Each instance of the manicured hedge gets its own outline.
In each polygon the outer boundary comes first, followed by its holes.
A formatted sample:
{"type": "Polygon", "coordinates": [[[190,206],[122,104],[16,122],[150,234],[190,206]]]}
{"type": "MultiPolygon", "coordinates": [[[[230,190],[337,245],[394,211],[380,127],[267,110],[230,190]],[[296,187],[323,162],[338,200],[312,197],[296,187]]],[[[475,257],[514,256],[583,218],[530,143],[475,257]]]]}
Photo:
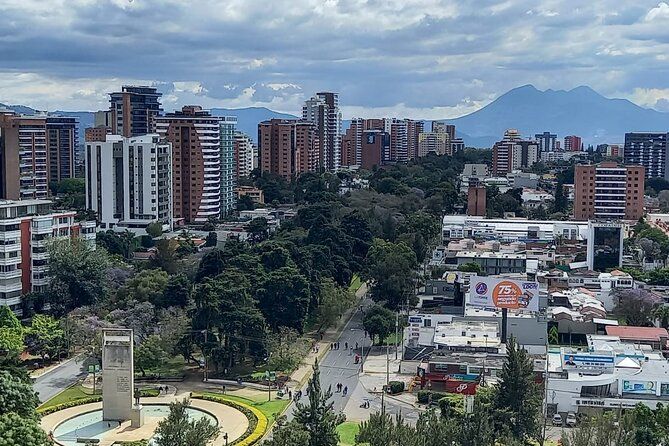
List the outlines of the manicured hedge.
{"type": "Polygon", "coordinates": [[[419,403],[427,404],[429,402],[437,403],[438,400],[447,396],[448,394],[444,392],[440,392],[425,390],[420,390],[417,395],[417,399],[419,403]]]}
{"type": "Polygon", "coordinates": [[[61,410],[81,405],[92,403],[96,403],[102,401],[102,396],[98,395],[87,398],[83,398],[43,408],[44,409],[37,409],[37,413],[42,416],[45,416],[61,410]]]}
{"type": "MultiPolygon", "coordinates": [[[[97,395],[86,398],[82,398],[70,401],[53,406],[49,406],[42,409],[37,409],[37,413],[42,416],[48,415],[58,411],[77,406],[91,403],[102,402],[102,395],[97,395]]],[[[142,389],[140,392],[142,397],[155,397],[159,395],[159,391],[156,389],[142,389]]]]}
{"type": "Polygon", "coordinates": [[[259,443],[267,431],[268,425],[268,419],[261,411],[251,406],[240,402],[228,400],[224,398],[208,395],[193,394],[192,398],[215,402],[229,406],[243,413],[248,419],[249,425],[246,431],[241,437],[230,444],[230,446],[251,446],[259,443]]]}
{"type": "Polygon", "coordinates": [[[390,381],[389,384],[389,393],[394,395],[403,392],[405,386],[404,382],[400,381],[390,381]]]}

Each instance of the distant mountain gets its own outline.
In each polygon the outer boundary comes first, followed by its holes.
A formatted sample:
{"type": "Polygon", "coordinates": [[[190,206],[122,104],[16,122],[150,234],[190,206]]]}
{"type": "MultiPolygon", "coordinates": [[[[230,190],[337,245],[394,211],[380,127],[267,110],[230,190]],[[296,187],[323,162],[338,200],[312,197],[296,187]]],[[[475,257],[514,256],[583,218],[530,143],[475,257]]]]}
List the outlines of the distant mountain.
{"type": "Polygon", "coordinates": [[[483,147],[490,147],[503,136],[504,131],[509,128],[516,128],[526,137],[533,137],[535,133],[550,131],[557,134],[560,139],[567,135],[577,135],[582,137],[585,144],[611,143],[624,142],[624,133],[634,131],[669,131],[669,114],[641,107],[625,99],[608,99],[585,85],[568,91],[560,90],[552,90],[540,91],[530,84],[511,90],[481,109],[459,118],[445,120],[454,124],[468,146],[483,147]]]}
{"type": "Polygon", "coordinates": [[[249,107],[247,108],[232,109],[218,108],[212,108],[211,113],[215,116],[236,116],[238,120],[237,130],[242,132],[250,136],[252,140],[257,142],[258,124],[264,120],[275,119],[296,119],[297,117],[292,115],[273,111],[264,107],[249,107]]]}
{"type": "Polygon", "coordinates": [[[0,110],[3,109],[8,109],[20,114],[33,115],[37,113],[38,113],[38,111],[29,107],[28,107],[21,105],[8,105],[0,103],[0,110]]]}

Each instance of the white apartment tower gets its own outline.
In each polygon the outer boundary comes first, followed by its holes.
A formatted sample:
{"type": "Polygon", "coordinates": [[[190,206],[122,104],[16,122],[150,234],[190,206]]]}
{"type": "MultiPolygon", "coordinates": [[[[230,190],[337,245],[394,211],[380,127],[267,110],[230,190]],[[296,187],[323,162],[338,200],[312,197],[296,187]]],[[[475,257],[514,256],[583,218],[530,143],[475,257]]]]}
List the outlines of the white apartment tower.
{"type": "Polygon", "coordinates": [[[257,150],[249,136],[242,132],[236,132],[234,136],[235,171],[236,177],[237,179],[241,177],[250,177],[252,170],[256,167],[257,159],[257,150]]]}
{"type": "Polygon", "coordinates": [[[339,170],[341,166],[341,136],[342,122],[339,102],[338,93],[328,92],[320,92],[306,101],[303,107],[303,120],[316,125],[318,137],[320,165],[326,170],[335,171],[339,170]]]}
{"type": "Polygon", "coordinates": [[[85,154],[86,194],[87,208],[97,212],[101,228],[108,229],[130,230],[139,233],[144,231],[147,225],[153,222],[161,222],[164,230],[171,230],[173,226],[172,185],[172,145],[160,139],[158,133],[127,138],[117,135],[108,135],[105,142],[86,142],[85,154]]]}

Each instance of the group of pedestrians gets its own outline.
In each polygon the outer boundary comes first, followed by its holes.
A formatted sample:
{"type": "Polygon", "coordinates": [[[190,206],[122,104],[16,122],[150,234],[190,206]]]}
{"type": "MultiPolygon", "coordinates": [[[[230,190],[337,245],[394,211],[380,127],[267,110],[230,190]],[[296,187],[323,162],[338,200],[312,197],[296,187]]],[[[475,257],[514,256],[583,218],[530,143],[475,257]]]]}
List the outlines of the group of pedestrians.
{"type": "Polygon", "coordinates": [[[341,392],[343,397],[347,395],[348,391],[348,387],[344,385],[341,383],[337,383],[336,386],[336,391],[337,393],[341,392]]]}

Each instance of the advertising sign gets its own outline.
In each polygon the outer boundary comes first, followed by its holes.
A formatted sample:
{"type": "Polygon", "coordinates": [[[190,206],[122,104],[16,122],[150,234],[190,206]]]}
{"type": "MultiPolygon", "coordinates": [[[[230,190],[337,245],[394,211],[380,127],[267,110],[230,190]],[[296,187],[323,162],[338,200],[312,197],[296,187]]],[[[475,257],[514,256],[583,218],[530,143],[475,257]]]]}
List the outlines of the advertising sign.
{"type": "Polygon", "coordinates": [[[472,279],[472,284],[470,288],[470,303],[473,305],[492,308],[497,308],[518,309],[539,312],[539,290],[537,282],[495,278],[476,277],[472,279]]]}
{"type": "Polygon", "coordinates": [[[669,383],[661,383],[661,395],[664,396],[669,396],[669,383]]]}
{"type": "Polygon", "coordinates": [[[468,395],[472,395],[476,394],[476,390],[479,382],[471,382],[449,381],[444,381],[444,387],[446,392],[451,393],[463,394],[468,395]]]}
{"type": "Polygon", "coordinates": [[[577,354],[571,354],[567,353],[563,355],[563,369],[576,369],[580,368],[587,369],[611,369],[614,365],[614,357],[612,356],[577,354]]]}
{"type": "Polygon", "coordinates": [[[655,381],[633,381],[623,380],[623,392],[630,393],[634,393],[655,394],[656,390],[655,381]]]}

